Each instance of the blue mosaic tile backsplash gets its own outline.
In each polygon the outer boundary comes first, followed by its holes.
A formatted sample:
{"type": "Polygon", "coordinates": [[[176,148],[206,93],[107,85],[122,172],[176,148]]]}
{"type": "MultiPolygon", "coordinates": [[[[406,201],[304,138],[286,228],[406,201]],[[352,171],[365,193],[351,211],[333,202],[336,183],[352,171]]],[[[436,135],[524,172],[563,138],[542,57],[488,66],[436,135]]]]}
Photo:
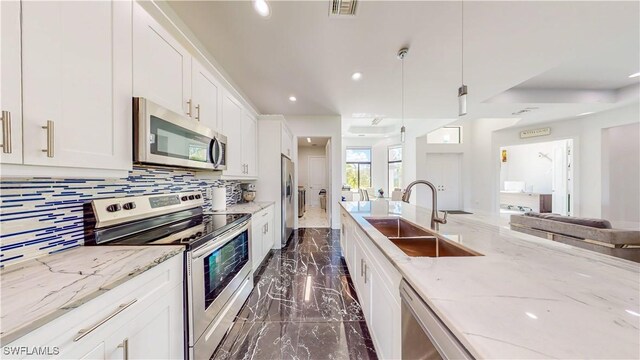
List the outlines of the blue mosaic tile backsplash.
{"type": "Polygon", "coordinates": [[[44,255],[63,251],[83,244],[83,204],[97,198],[121,197],[181,191],[201,191],[205,199],[204,211],[210,209],[212,199],[207,197],[206,188],[225,186],[227,190],[227,205],[240,202],[242,193],[239,181],[207,180],[197,179],[193,172],[178,170],[134,167],[127,178],[117,179],[34,178],[24,179],[0,179],[0,267],[44,255]]]}

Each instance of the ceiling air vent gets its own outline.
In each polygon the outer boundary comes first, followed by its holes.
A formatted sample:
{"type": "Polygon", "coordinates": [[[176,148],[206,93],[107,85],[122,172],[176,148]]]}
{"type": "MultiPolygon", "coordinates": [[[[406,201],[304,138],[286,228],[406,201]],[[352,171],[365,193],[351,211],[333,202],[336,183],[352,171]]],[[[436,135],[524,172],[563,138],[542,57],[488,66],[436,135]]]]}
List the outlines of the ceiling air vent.
{"type": "Polygon", "coordinates": [[[330,17],[347,16],[354,16],[356,11],[357,4],[357,0],[331,0],[330,17]]]}

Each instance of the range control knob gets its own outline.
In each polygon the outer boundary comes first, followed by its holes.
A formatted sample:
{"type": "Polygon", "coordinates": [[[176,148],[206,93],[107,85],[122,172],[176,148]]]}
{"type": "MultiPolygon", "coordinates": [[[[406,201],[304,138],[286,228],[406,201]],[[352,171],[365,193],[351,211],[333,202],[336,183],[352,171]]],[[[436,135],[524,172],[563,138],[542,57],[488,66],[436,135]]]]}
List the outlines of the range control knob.
{"type": "Polygon", "coordinates": [[[134,202],[130,202],[123,204],[123,206],[122,206],[124,210],[131,210],[136,208],[136,206],[134,202]]]}
{"type": "Polygon", "coordinates": [[[190,200],[194,200],[195,198],[195,196],[193,195],[189,195],[188,198],[190,200]]]}
{"type": "Polygon", "coordinates": [[[112,204],[108,206],[107,206],[106,210],[109,212],[116,212],[121,210],[121,205],[119,204],[112,204]]]}
{"type": "Polygon", "coordinates": [[[200,199],[201,197],[201,195],[200,194],[196,194],[195,197],[196,199],[200,199]]]}
{"type": "Polygon", "coordinates": [[[188,199],[188,197],[186,196],[182,196],[181,199],[183,201],[187,201],[188,199]]]}

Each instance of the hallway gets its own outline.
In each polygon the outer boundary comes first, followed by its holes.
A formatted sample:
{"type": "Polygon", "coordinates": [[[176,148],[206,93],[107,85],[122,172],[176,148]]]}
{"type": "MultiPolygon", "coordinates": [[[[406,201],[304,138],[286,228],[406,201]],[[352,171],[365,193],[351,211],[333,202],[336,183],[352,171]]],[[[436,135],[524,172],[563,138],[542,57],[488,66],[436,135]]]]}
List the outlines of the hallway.
{"type": "Polygon", "coordinates": [[[280,250],[272,250],[270,257],[256,273],[256,285],[236,319],[235,323],[215,353],[212,358],[219,359],[377,359],[369,333],[347,268],[341,257],[338,230],[309,228],[295,231],[287,247],[280,250]]]}
{"type": "Polygon", "coordinates": [[[329,228],[329,223],[327,218],[327,214],[325,210],[318,206],[307,205],[306,208],[305,214],[298,219],[299,228],[329,228]]]}

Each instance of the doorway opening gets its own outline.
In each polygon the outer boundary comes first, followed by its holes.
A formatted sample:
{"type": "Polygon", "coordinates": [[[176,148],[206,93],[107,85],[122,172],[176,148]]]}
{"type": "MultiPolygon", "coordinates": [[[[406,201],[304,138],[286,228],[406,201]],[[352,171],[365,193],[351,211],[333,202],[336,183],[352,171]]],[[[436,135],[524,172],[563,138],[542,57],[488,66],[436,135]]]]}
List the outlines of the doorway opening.
{"type": "Polygon", "coordinates": [[[331,181],[331,171],[329,151],[330,143],[330,138],[326,137],[298,137],[298,164],[297,168],[298,188],[298,228],[321,228],[330,227],[330,221],[328,208],[329,202],[329,193],[331,181]]]}
{"type": "Polygon", "coordinates": [[[500,190],[499,195],[500,213],[506,215],[529,212],[552,213],[571,216],[573,212],[573,139],[560,140],[519,145],[505,146],[500,148],[500,190]]]}

